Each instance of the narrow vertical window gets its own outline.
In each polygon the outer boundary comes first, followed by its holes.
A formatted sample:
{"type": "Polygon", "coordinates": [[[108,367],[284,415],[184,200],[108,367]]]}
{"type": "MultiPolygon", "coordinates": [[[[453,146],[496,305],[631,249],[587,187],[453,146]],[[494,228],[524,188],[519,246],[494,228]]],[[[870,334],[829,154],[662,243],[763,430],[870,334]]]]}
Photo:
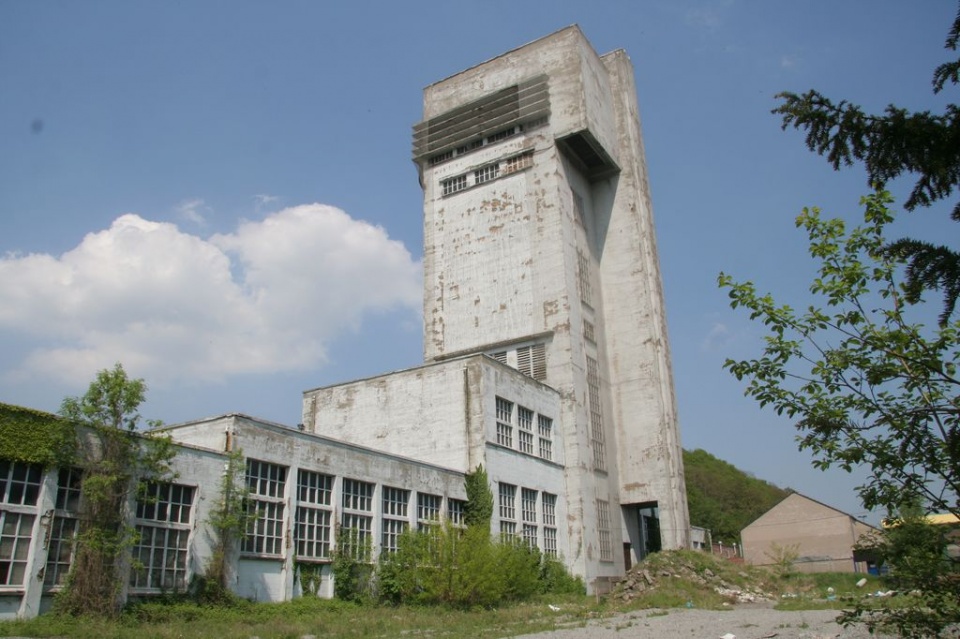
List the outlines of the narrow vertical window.
{"type": "Polygon", "coordinates": [[[542,459],[552,461],[552,419],[543,415],[538,415],[538,427],[539,455],[542,459]]]}
{"type": "Polygon", "coordinates": [[[409,523],[408,511],[410,495],[410,491],[386,486],[383,488],[382,507],[382,541],[381,546],[382,552],[396,552],[398,548],[399,537],[408,529],[409,523]]]}
{"type": "Polygon", "coordinates": [[[298,561],[328,559],[331,555],[330,551],[332,523],[333,498],[332,494],[334,477],[328,475],[300,469],[298,473],[297,494],[298,500],[295,520],[294,535],[298,561]]]}
{"type": "Polygon", "coordinates": [[[136,589],[183,591],[186,587],[188,549],[191,515],[195,489],[181,484],[150,482],[137,502],[135,527],[137,534],[137,544],[132,548],[133,568],[130,574],[130,587],[136,589]]]}
{"type": "Polygon", "coordinates": [[[248,458],[246,479],[249,493],[248,511],[251,516],[247,530],[247,534],[241,545],[241,552],[249,554],[279,556],[283,554],[284,493],[286,482],[287,467],[248,458]]]}
{"type": "Polygon", "coordinates": [[[590,427],[591,443],[593,448],[594,468],[598,470],[606,470],[605,438],[604,434],[600,394],[600,384],[599,369],[597,360],[588,356],[587,361],[588,400],[590,416],[590,427]]]}
{"type": "Polygon", "coordinates": [[[513,418],[513,403],[497,396],[496,401],[496,441],[499,445],[512,448],[512,434],[513,428],[512,424],[513,418]]]}
{"type": "Polygon", "coordinates": [[[343,512],[339,534],[343,536],[341,543],[349,557],[362,561],[370,561],[372,554],[372,525],[373,519],[372,512],[374,484],[350,479],[344,479],[342,493],[342,508],[343,512]]]}
{"type": "Polygon", "coordinates": [[[510,538],[516,535],[517,530],[516,517],[516,508],[515,504],[516,496],[516,486],[499,482],[498,487],[500,530],[501,538],[510,538]]]}
{"type": "Polygon", "coordinates": [[[610,525],[609,504],[607,501],[597,500],[596,504],[597,508],[597,522],[600,561],[613,561],[610,525]]]}

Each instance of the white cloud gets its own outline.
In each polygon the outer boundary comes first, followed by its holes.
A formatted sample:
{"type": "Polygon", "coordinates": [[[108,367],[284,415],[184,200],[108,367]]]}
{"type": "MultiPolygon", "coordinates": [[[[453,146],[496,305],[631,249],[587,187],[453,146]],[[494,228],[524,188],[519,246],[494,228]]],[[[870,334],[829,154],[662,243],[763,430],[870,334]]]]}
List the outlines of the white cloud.
{"type": "Polygon", "coordinates": [[[210,207],[206,205],[204,199],[190,199],[179,204],[176,209],[179,216],[184,219],[200,226],[205,226],[207,221],[205,214],[211,211],[210,207]]]}
{"type": "Polygon", "coordinates": [[[88,234],[76,248],[58,257],[44,254],[8,255],[0,259],[0,333],[27,335],[36,346],[20,363],[9,362],[4,374],[17,377],[46,377],[68,381],[89,379],[95,371],[121,360],[131,373],[155,381],[219,380],[231,375],[304,370],[324,364],[327,344],[343,331],[356,329],[366,313],[398,309],[418,313],[422,300],[422,268],[399,241],[391,240],[383,229],[354,219],[336,208],[314,204],[280,210],[260,221],[245,221],[233,232],[206,239],[181,231],[175,224],[151,222],[131,213],[116,219],[108,229],[88,234]]]}

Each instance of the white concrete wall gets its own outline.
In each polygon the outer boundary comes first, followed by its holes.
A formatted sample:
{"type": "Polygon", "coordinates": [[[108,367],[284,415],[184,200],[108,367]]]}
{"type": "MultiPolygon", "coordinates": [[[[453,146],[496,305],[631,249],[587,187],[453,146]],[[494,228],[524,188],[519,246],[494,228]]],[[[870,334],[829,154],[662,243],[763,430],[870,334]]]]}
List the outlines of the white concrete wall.
{"type": "Polygon", "coordinates": [[[611,386],[621,504],[658,501],[662,542],[666,548],[689,548],[689,526],[682,461],[682,454],[661,280],[632,65],[624,52],[618,51],[604,56],[616,98],[613,103],[618,123],[620,154],[624,160],[606,226],[606,240],[600,263],[604,305],[604,334],[608,378],[611,386]]]}
{"type": "Polygon", "coordinates": [[[681,455],[653,225],[632,68],[623,51],[598,57],[577,27],[569,27],[427,87],[424,92],[424,120],[544,73],[548,76],[550,115],[548,125],[437,164],[421,163],[425,217],[425,360],[474,351],[494,352],[500,344],[536,338],[547,343],[547,384],[560,391],[565,457],[568,530],[573,568],[588,579],[614,577],[625,571],[621,543],[633,539],[621,516],[620,504],[658,502],[664,547],[687,547],[689,540],[681,455]],[[532,167],[444,197],[441,181],[522,151],[534,150],[532,167]],[[573,134],[594,140],[622,170],[617,174],[587,179],[576,162],[565,157],[555,141],[573,134]],[[595,470],[590,432],[586,356],[599,360],[606,455],[601,468],[595,470]],[[613,538],[612,559],[599,559],[596,500],[609,501],[613,538]],[[594,292],[588,305],[581,303],[578,287],[578,254],[589,257],[594,292]],[[573,189],[582,196],[587,210],[583,225],[574,211],[573,189]],[[584,337],[584,319],[595,324],[597,336],[592,342],[584,337]]]}
{"type": "Polygon", "coordinates": [[[467,412],[469,387],[466,377],[467,362],[457,361],[431,365],[372,378],[304,392],[303,421],[306,430],[330,438],[465,472],[469,469],[470,443],[467,412]]]}

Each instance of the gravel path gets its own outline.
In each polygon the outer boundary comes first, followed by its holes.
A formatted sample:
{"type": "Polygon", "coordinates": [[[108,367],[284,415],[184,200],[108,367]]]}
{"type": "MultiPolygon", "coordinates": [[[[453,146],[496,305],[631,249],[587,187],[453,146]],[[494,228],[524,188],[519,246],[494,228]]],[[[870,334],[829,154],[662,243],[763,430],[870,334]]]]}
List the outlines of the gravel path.
{"type": "Polygon", "coordinates": [[[843,627],[834,622],[839,612],[831,610],[783,611],[774,610],[771,604],[767,606],[750,605],[737,606],[727,610],[676,609],[664,610],[642,610],[615,617],[593,621],[582,627],[575,627],[531,635],[524,635],[525,639],[627,639],[640,638],[663,639],[719,639],[731,634],[738,639],[825,639],[829,638],[856,639],[875,639],[876,635],[870,635],[864,627],[843,627]]]}

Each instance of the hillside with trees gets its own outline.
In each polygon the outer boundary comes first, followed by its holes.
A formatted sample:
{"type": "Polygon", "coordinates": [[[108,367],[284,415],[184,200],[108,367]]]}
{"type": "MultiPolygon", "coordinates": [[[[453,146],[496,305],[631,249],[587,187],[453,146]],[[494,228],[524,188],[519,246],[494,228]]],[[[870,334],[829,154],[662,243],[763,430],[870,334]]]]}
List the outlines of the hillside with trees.
{"type": "Polygon", "coordinates": [[[683,450],[686,487],[691,524],[711,530],[713,541],[726,544],[739,543],[741,530],[792,492],[751,476],[727,462],[720,459],[701,449],[691,451],[683,450]]]}

